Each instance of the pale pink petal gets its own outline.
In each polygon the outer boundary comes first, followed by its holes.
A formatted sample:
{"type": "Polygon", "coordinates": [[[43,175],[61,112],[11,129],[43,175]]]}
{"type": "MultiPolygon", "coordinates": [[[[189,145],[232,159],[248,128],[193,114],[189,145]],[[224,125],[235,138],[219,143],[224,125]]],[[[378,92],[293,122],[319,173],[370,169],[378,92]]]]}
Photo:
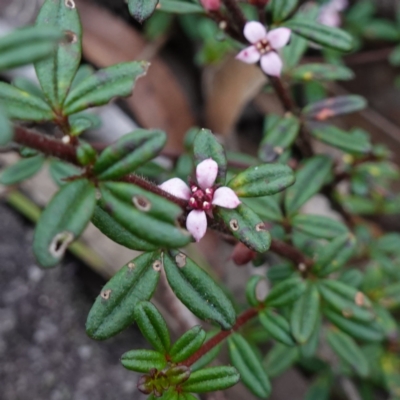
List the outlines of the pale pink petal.
{"type": "Polygon", "coordinates": [[[261,56],[259,52],[256,48],[255,46],[249,46],[237,54],[236,59],[246,63],[251,64],[258,62],[261,56]]]}
{"type": "Polygon", "coordinates": [[[275,76],[280,76],[283,64],[279,56],[276,52],[272,51],[271,51],[261,57],[261,67],[264,72],[268,75],[275,76]]]}
{"type": "Polygon", "coordinates": [[[201,238],[205,235],[207,228],[207,220],[205,212],[200,210],[192,210],[188,215],[186,222],[186,226],[188,231],[190,232],[197,242],[199,242],[201,238]]]}
{"type": "Polygon", "coordinates": [[[231,189],[227,187],[220,187],[215,191],[212,203],[214,205],[220,206],[225,208],[232,209],[236,208],[241,202],[234,191],[231,189]]]}
{"type": "Polygon", "coordinates": [[[273,49],[277,49],[281,48],[286,45],[289,41],[291,34],[291,30],[288,28],[283,27],[275,29],[274,29],[269,32],[268,31],[267,37],[270,44],[273,49]]]}
{"type": "Polygon", "coordinates": [[[173,178],[166,181],[160,185],[159,186],[161,189],[177,197],[181,198],[185,200],[189,200],[191,193],[190,189],[186,183],[182,180],[178,178],[173,178]]]}
{"type": "Polygon", "coordinates": [[[246,23],[243,33],[246,38],[250,43],[254,44],[263,39],[265,39],[267,35],[267,31],[264,25],[259,22],[253,21],[246,23]]]}
{"type": "Polygon", "coordinates": [[[332,27],[339,27],[341,23],[341,19],[340,15],[336,9],[335,9],[331,6],[324,6],[326,7],[322,7],[320,13],[318,17],[318,22],[324,25],[332,27]]]}
{"type": "Polygon", "coordinates": [[[332,7],[333,7],[338,11],[344,11],[348,6],[349,5],[348,0],[332,0],[331,3],[332,7]]]}
{"type": "Polygon", "coordinates": [[[212,159],[210,158],[205,160],[198,164],[196,168],[196,174],[197,182],[202,189],[204,190],[212,187],[216,179],[218,172],[218,164],[212,159]]]}

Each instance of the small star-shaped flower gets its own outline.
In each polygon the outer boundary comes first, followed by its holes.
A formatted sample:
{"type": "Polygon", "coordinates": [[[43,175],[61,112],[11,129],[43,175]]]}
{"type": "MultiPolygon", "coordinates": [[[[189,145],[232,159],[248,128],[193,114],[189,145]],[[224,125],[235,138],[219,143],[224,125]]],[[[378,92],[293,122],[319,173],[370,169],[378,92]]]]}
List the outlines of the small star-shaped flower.
{"type": "Polygon", "coordinates": [[[177,197],[184,199],[188,201],[188,206],[191,210],[186,221],[186,227],[198,243],[205,234],[207,229],[207,219],[206,212],[210,212],[214,206],[217,206],[232,209],[236,208],[241,202],[233,190],[226,186],[219,187],[215,186],[215,182],[218,172],[218,165],[213,159],[209,158],[199,163],[196,169],[196,174],[197,184],[193,184],[189,187],[184,181],[178,178],[173,178],[161,184],[159,187],[169,193],[177,197]]]}
{"type": "Polygon", "coordinates": [[[259,60],[262,69],[267,75],[276,76],[280,76],[283,64],[281,59],[276,50],[277,50],[285,46],[289,41],[291,33],[291,29],[283,27],[272,30],[268,32],[265,26],[259,22],[253,21],[246,23],[243,34],[252,45],[246,48],[239,53],[236,58],[248,64],[257,63],[259,60]]]}

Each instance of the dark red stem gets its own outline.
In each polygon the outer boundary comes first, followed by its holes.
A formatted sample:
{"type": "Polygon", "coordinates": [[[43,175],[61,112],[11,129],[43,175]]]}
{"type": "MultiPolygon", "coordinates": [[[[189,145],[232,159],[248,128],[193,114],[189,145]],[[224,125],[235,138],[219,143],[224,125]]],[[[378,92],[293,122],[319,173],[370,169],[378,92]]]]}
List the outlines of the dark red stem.
{"type": "Polygon", "coordinates": [[[203,356],[219,344],[233,333],[238,330],[251,319],[258,315],[261,309],[262,308],[251,308],[242,313],[237,319],[235,324],[231,330],[221,331],[216,335],[202,345],[203,346],[188,358],[188,359],[180,364],[189,367],[197,361],[203,356]]]}

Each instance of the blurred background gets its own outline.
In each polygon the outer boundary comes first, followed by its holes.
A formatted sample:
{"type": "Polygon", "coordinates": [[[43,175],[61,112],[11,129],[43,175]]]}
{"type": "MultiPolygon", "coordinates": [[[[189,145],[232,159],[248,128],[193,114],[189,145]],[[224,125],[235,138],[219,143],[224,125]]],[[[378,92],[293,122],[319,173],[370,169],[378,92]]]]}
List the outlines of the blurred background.
{"type": "MultiPolygon", "coordinates": [[[[136,389],[137,376],[120,365],[119,358],[124,351],[143,346],[144,342],[134,326],[104,343],[95,342],[86,336],[84,327],[87,314],[106,279],[133,257],[134,253],[109,241],[93,227],[89,228],[79,243],[58,268],[45,272],[36,265],[31,249],[33,226],[38,210],[57,189],[47,171],[43,172],[18,187],[0,190],[0,398],[6,400],[44,399],[49,400],[106,400],[145,399],[136,389]]],[[[132,20],[124,0],[75,0],[83,23],[83,62],[96,68],[131,60],[150,60],[152,65],[147,76],[139,81],[132,97],[96,110],[101,126],[85,135],[88,140],[101,143],[109,143],[138,126],[164,129],[168,134],[168,152],[173,158],[182,152],[185,133],[195,125],[212,129],[231,150],[255,154],[261,137],[265,115],[283,112],[274,94],[263,89],[265,79],[258,69],[233,60],[236,49],[235,44],[227,43],[210,20],[176,17],[158,12],[143,26],[132,20]]],[[[326,93],[333,95],[349,93],[361,94],[367,98],[370,107],[364,111],[341,119],[336,122],[345,127],[360,126],[370,132],[375,141],[383,142],[393,151],[395,163],[400,161],[400,22],[396,16],[398,4],[396,0],[353,0],[342,17],[342,26],[356,36],[356,50],[343,58],[343,62],[355,72],[355,79],[344,83],[322,86],[310,84],[306,89],[296,94],[303,103],[324,97],[326,93]]],[[[231,249],[212,232],[199,245],[189,250],[199,258],[242,299],[242,279],[249,275],[250,266],[239,268],[229,260],[231,249]]],[[[0,0],[0,34],[4,35],[14,28],[34,22],[43,0],[0,0]]],[[[275,380],[271,400],[302,399],[310,383],[309,377],[298,369],[291,369],[275,380]]],[[[176,335],[197,322],[175,303],[166,291],[157,295],[158,305],[169,320],[176,335]],[[182,317],[175,321],[177,313],[182,317]]],[[[6,81],[21,79],[36,80],[33,67],[26,67],[8,72],[0,78],[6,81]]],[[[207,400],[253,398],[239,386],[227,392],[208,395],[207,400]]],[[[334,398],[360,400],[350,382],[342,381],[334,398]]],[[[315,49],[306,54],[307,61],[321,61],[324,57],[331,60],[338,56],[315,49]]],[[[399,218],[392,217],[380,220],[388,230],[399,230],[399,218]]],[[[0,165],[5,166],[15,161],[16,155],[0,154],[0,165]]],[[[320,198],[307,206],[320,208],[323,214],[325,205],[320,198]]],[[[161,165],[168,165],[170,158],[158,160],[161,165]]]]}

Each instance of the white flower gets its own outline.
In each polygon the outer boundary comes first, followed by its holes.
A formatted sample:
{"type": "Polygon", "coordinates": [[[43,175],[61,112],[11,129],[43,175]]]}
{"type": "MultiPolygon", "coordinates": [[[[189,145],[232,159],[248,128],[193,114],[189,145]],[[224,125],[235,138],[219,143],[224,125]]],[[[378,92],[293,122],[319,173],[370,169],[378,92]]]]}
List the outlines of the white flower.
{"type": "Polygon", "coordinates": [[[265,26],[259,22],[253,21],[246,23],[243,34],[252,45],[246,48],[239,53],[236,58],[246,63],[250,64],[260,62],[262,70],[268,75],[275,76],[280,76],[283,64],[281,59],[276,50],[285,46],[289,41],[291,33],[290,29],[283,27],[272,30],[268,32],[265,26]]]}
{"type": "Polygon", "coordinates": [[[190,188],[185,182],[178,178],[173,178],[161,184],[159,187],[165,191],[177,197],[184,199],[188,201],[188,205],[191,209],[186,221],[186,227],[198,243],[205,234],[207,229],[207,219],[206,212],[211,210],[213,206],[218,206],[230,209],[236,208],[241,202],[233,190],[227,187],[217,187],[214,185],[218,172],[218,164],[210,158],[199,163],[196,169],[196,173],[197,185],[193,184],[190,188]]]}

